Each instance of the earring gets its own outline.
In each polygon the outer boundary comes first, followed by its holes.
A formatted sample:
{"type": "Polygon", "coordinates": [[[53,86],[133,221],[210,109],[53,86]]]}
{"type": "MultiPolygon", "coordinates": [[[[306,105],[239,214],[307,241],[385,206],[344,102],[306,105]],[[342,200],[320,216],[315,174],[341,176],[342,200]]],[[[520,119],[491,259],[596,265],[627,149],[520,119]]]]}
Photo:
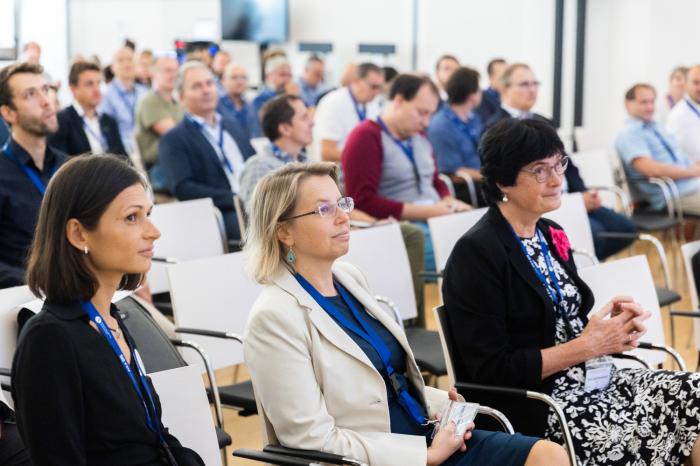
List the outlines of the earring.
{"type": "Polygon", "coordinates": [[[508,197],[506,193],[503,193],[502,200],[502,202],[507,203],[508,201],[508,197]]]}
{"type": "Polygon", "coordinates": [[[84,246],[83,251],[85,255],[87,255],[89,251],[87,247],[88,246],[84,246]]]}
{"type": "Polygon", "coordinates": [[[292,248],[290,247],[288,252],[286,256],[286,260],[289,264],[293,264],[295,262],[296,258],[292,248]]]}

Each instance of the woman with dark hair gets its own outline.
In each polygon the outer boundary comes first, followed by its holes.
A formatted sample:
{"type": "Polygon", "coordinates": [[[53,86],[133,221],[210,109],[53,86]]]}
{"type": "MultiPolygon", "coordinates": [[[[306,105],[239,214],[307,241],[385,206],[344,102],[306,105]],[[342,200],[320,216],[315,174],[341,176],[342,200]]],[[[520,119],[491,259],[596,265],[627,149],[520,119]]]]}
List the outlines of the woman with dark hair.
{"type": "MultiPolygon", "coordinates": [[[[496,124],[483,136],[480,147],[485,198],[491,207],[482,219],[458,241],[447,263],[443,285],[443,296],[457,349],[454,359],[457,380],[534,390],[550,394],[565,412],[581,465],[642,465],[681,464],[688,456],[694,465],[700,464],[700,449],[697,445],[700,416],[700,374],[615,368],[609,355],[634,349],[646,331],[643,322],[650,315],[629,297],[615,297],[587,319],[594,304],[593,293],[578,276],[567,237],[559,225],[541,216],[560,207],[561,185],[568,161],[560,140],[551,125],[535,120],[508,119],[496,124]]],[[[518,431],[561,441],[560,429],[553,414],[540,404],[471,393],[471,398],[504,411],[518,431]]]]}
{"type": "Polygon", "coordinates": [[[77,156],[60,168],[48,186],[41,208],[27,271],[27,281],[34,294],[46,296],[44,307],[22,330],[12,368],[12,390],[19,428],[34,465],[149,465],[204,465],[196,453],[183,447],[162,425],[159,398],[145,372],[134,343],[111,300],[117,289],[134,290],[150,267],[154,241],[161,235],[149,219],[152,203],[148,184],[134,169],[114,156],[77,156]]]}

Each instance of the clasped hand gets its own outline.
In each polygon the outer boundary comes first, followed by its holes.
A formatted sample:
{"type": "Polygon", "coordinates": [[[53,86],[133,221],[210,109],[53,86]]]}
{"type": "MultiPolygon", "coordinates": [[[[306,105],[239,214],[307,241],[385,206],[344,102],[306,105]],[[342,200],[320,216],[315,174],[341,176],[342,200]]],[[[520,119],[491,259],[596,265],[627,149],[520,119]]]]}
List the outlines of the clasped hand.
{"type": "Polygon", "coordinates": [[[588,359],[592,358],[631,350],[638,347],[640,339],[647,331],[646,326],[642,323],[652,315],[640,306],[633,298],[626,296],[617,296],[590,317],[588,324],[584,329],[580,337],[585,343],[588,359]]]}

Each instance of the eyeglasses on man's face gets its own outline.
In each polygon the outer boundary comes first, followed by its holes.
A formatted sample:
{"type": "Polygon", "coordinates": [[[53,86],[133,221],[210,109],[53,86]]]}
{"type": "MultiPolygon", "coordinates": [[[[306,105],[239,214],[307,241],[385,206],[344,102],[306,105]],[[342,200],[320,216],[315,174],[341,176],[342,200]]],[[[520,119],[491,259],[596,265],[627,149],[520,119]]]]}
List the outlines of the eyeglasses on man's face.
{"type": "Polygon", "coordinates": [[[281,219],[283,221],[290,220],[306,216],[317,214],[321,217],[334,217],[338,208],[347,214],[351,213],[354,208],[354,200],[350,197],[342,197],[335,203],[328,203],[324,202],[320,203],[315,210],[297,215],[281,219]]]}
{"type": "Polygon", "coordinates": [[[520,89],[539,88],[541,84],[540,81],[534,80],[532,81],[523,81],[516,83],[513,84],[520,89]]]}
{"type": "Polygon", "coordinates": [[[568,156],[563,156],[558,159],[556,163],[552,165],[541,163],[532,168],[524,168],[520,170],[530,174],[535,178],[538,183],[544,183],[550,178],[553,172],[560,176],[564,174],[568,166],[569,160],[568,156]]]}

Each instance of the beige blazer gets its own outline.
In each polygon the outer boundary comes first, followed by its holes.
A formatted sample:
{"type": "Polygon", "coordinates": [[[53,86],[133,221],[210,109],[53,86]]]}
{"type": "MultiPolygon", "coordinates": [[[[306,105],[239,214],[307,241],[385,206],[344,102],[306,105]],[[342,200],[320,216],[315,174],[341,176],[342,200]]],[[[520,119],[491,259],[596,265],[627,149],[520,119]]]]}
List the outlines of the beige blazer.
{"type": "MultiPolygon", "coordinates": [[[[245,333],[244,354],[250,373],[268,441],[290,447],[330,452],[363,461],[373,466],[426,466],[427,448],[425,438],[391,433],[386,388],[382,377],[361,349],[301,286],[287,269],[282,268],[270,284],[266,285],[253,307],[245,333]]],[[[335,262],[333,272],[338,281],[363,304],[369,313],[384,324],[398,340],[407,353],[407,377],[418,389],[431,417],[440,409],[447,398],[447,392],[425,386],[403,330],[377,302],[369,292],[366,279],[356,267],[347,263],[335,262]]]]}

